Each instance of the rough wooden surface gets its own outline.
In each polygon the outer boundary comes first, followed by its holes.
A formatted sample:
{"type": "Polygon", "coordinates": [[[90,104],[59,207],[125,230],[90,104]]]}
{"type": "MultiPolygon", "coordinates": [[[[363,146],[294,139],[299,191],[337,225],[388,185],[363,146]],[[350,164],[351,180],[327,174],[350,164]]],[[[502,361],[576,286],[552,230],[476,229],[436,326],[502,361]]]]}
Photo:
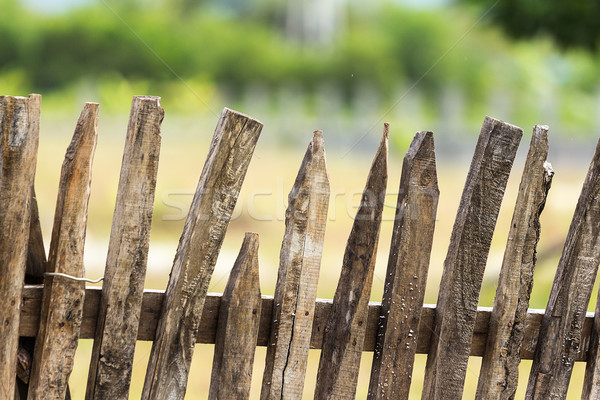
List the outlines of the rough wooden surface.
{"type": "Polygon", "coordinates": [[[574,214],[559,263],[543,320],[536,352],[531,369],[526,395],[526,399],[565,399],[574,362],[581,345],[581,332],[592,289],[600,260],[600,144],[599,141],[588,171],[574,214]]]}
{"type": "Polygon", "coordinates": [[[368,395],[368,399],[408,399],[415,353],[417,349],[417,337],[424,297],[433,238],[439,193],[437,178],[433,132],[418,132],[415,137],[404,159],[397,203],[395,219],[383,295],[379,329],[373,361],[368,395]]]}
{"type": "Polygon", "coordinates": [[[491,317],[486,350],[483,358],[476,398],[481,399],[513,399],[517,388],[521,345],[524,333],[524,325],[533,283],[533,276],[536,260],[536,248],[540,235],[540,216],[544,208],[554,171],[546,161],[548,152],[548,127],[537,125],[534,128],[529,150],[525,164],[512,219],[491,317]]]}
{"type": "MultiPolygon", "coordinates": [[[[600,346],[600,292],[599,290],[595,311],[594,322],[591,336],[589,339],[589,351],[587,359],[586,369],[581,399],[584,400],[592,400],[600,398],[600,363],[598,347],[600,346]]],[[[586,337],[582,334],[581,342],[585,344],[586,337]]]]}
{"type": "Polygon", "coordinates": [[[11,399],[15,393],[15,384],[21,303],[21,297],[26,268],[28,242],[31,208],[31,189],[33,185],[37,156],[41,95],[31,95],[27,98],[0,95],[0,263],[0,399],[11,399]]]}
{"type": "Polygon", "coordinates": [[[249,399],[253,365],[259,326],[262,301],[260,289],[258,255],[259,235],[255,233],[246,233],[240,252],[232,270],[221,301],[214,354],[209,395],[209,400],[240,400],[249,399]]]}
{"type": "Polygon", "coordinates": [[[436,314],[436,323],[426,367],[423,391],[423,399],[461,399],[475,321],[478,299],[489,249],[497,217],[512,164],[523,132],[519,128],[486,116],[484,121],[464,188],[451,237],[440,286],[436,314]]]}
{"type": "Polygon", "coordinates": [[[294,185],[288,197],[288,207],[286,213],[286,228],[281,249],[277,283],[275,290],[275,306],[273,310],[271,338],[268,346],[262,385],[261,399],[293,399],[302,398],[305,373],[313,322],[314,311],[330,192],[322,132],[316,131],[305,155],[294,185]]]}
{"type": "MultiPolygon", "coordinates": [[[[78,121],[72,141],[66,153],[62,167],[47,268],[52,272],[62,273],[77,277],[84,277],[83,255],[87,218],[87,208],[90,191],[92,162],[97,139],[98,103],[86,103],[78,121]]],[[[66,394],[68,379],[72,370],[75,351],[77,347],[82,316],[85,290],[84,283],[61,277],[46,276],[41,309],[40,325],[36,339],[33,363],[28,394],[28,399],[64,399],[66,394]]]]}
{"type": "Polygon", "coordinates": [[[341,274],[333,301],[333,310],[325,329],[314,397],[318,400],[331,399],[354,399],[365,335],[369,301],[373,277],[384,200],[387,182],[387,160],[389,125],[385,124],[384,133],[381,143],[373,161],[362,197],[346,247],[341,274]]]}
{"type": "Polygon", "coordinates": [[[151,353],[142,396],[143,399],[184,399],[185,391],[197,332],[208,287],[222,242],[254,149],[262,128],[261,123],[249,117],[226,108],[221,115],[213,139],[184,228],[179,244],[166,293],[163,311],[151,353]]]}
{"type": "Polygon", "coordinates": [[[28,248],[25,283],[30,284],[39,284],[43,283],[43,275],[47,267],[47,262],[43,239],[40,222],[37,200],[34,187],[31,188],[31,207],[30,230],[28,242],[28,248]]]}
{"type": "Polygon", "coordinates": [[[160,128],[164,116],[159,97],[135,96],[132,102],[121,169],[120,177],[104,276],[103,291],[89,371],[86,399],[98,400],[103,399],[112,400],[128,398],[145,279],[161,139],[160,128]]]}
{"type": "MultiPolygon", "coordinates": [[[[150,341],[154,339],[165,293],[157,290],[145,290],[143,300],[137,340],[150,341]]],[[[33,337],[37,334],[42,293],[42,287],[26,285],[23,291],[23,306],[21,312],[20,336],[33,337]]],[[[221,297],[219,293],[208,293],[202,315],[202,319],[196,335],[197,343],[210,344],[215,343],[221,297]]],[[[101,289],[96,287],[87,287],[80,336],[81,340],[94,338],[98,308],[100,303],[101,289]]],[[[532,359],[535,349],[544,310],[529,309],[524,326],[525,331],[523,343],[521,347],[521,359],[532,359]]],[[[485,350],[488,326],[492,307],[478,307],[470,352],[470,356],[482,356],[485,350]]],[[[323,333],[332,311],[332,300],[317,299],[310,346],[311,349],[322,349],[323,333]]],[[[417,338],[417,354],[428,354],[432,331],[435,326],[435,305],[423,305],[417,338]]],[[[381,304],[372,301],[368,307],[368,313],[363,351],[373,351],[377,335],[381,304]]],[[[273,296],[263,296],[257,346],[266,346],[269,341],[273,302],[273,296]]],[[[595,313],[589,312],[586,316],[582,332],[582,344],[575,361],[586,361],[595,313]]]]}

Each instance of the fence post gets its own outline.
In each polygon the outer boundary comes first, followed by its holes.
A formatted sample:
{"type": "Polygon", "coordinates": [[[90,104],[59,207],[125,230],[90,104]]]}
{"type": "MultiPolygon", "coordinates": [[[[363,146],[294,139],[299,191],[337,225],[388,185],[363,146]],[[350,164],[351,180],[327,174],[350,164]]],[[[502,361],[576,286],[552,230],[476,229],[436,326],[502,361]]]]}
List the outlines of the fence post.
{"type": "Polygon", "coordinates": [[[585,180],[573,217],[557,269],[549,299],[543,319],[527,387],[526,399],[565,398],[573,366],[578,353],[583,350],[581,346],[581,332],[598,267],[600,260],[600,232],[598,228],[600,221],[600,141],[599,141],[585,180]]]}
{"type": "MultiPolygon", "coordinates": [[[[66,153],[62,167],[49,256],[48,269],[52,272],[65,274],[76,277],[84,276],[83,256],[91,178],[91,168],[97,137],[98,103],[86,103],[78,121],[72,141],[66,153]]],[[[28,395],[28,399],[65,399],[68,381],[73,365],[73,359],[78,343],[80,326],[82,318],[85,287],[84,283],[59,276],[47,276],[45,280],[38,333],[36,340],[28,395]]]]}
{"type": "Polygon", "coordinates": [[[135,96],[132,102],[122,164],[104,277],[102,301],[100,305],[87,385],[86,396],[88,400],[108,399],[112,400],[128,398],[145,279],[157,173],[161,140],[160,129],[164,114],[159,97],[143,96],[135,96]]]}
{"type": "Polygon", "coordinates": [[[17,357],[22,291],[26,268],[27,250],[31,209],[31,190],[34,179],[37,156],[41,95],[31,95],[27,97],[0,96],[0,267],[0,342],[0,398],[9,399],[15,395],[16,359],[17,357]]]}
{"type": "Polygon", "coordinates": [[[241,400],[249,398],[254,357],[258,335],[262,300],[260,291],[259,272],[259,266],[257,254],[259,241],[257,233],[246,233],[240,252],[232,270],[221,301],[215,345],[209,396],[209,400],[241,400]]]}
{"type": "Polygon", "coordinates": [[[518,382],[518,369],[520,362],[520,351],[525,331],[525,322],[533,281],[533,276],[536,260],[536,248],[540,235],[540,216],[543,210],[554,172],[546,160],[548,152],[548,126],[535,125],[529,150],[523,172],[509,232],[488,332],[487,343],[482,362],[476,397],[481,400],[514,398],[518,382]]]}
{"type": "Polygon", "coordinates": [[[404,159],[386,276],[377,338],[373,361],[368,397],[370,399],[408,399],[415,355],[417,348],[417,338],[427,279],[439,195],[433,134],[432,132],[417,132],[404,159]]]}
{"type": "Polygon", "coordinates": [[[280,262],[274,300],[271,334],[267,348],[266,363],[263,377],[261,399],[293,399],[302,397],[308,355],[312,330],[316,295],[327,215],[330,191],[322,132],[316,130],[307,150],[293,187],[288,198],[288,208],[286,212],[286,229],[280,254],[280,262]]]}
{"type": "Polygon", "coordinates": [[[477,310],[477,305],[489,249],[499,210],[515,155],[523,132],[520,128],[486,116],[484,121],[464,188],[453,230],[441,280],[436,311],[435,325],[426,367],[422,399],[461,400],[477,310]]]}
{"type": "Polygon", "coordinates": [[[254,149],[262,128],[262,123],[247,116],[225,108],[220,117],[177,250],[163,305],[163,309],[152,348],[142,395],[142,399],[184,399],[189,370],[207,290],[221,245],[254,149]]]}
{"type": "Polygon", "coordinates": [[[367,322],[368,307],[373,277],[380,226],[387,181],[387,161],[389,126],[386,122],[382,140],[371,167],[363,194],[346,247],[341,274],[333,301],[333,309],[325,329],[314,398],[318,400],[331,399],[354,399],[367,322]]]}

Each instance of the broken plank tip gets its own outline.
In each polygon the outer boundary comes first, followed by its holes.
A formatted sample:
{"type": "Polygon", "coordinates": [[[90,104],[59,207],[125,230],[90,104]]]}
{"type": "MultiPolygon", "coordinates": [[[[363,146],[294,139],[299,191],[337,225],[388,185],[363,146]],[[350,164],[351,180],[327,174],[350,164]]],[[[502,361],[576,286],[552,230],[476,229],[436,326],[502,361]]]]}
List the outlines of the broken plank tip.
{"type": "Polygon", "coordinates": [[[255,118],[247,114],[231,109],[227,107],[224,107],[221,116],[222,119],[225,115],[230,114],[238,116],[254,122],[261,126],[265,125],[262,122],[255,118]]]}

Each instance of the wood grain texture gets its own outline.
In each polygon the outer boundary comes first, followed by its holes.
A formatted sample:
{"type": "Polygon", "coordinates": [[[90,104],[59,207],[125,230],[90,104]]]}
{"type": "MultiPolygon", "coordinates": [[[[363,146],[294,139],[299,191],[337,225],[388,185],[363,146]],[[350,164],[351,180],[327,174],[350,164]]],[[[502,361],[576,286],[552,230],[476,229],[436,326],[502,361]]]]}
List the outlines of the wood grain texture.
{"type": "Polygon", "coordinates": [[[164,114],[159,97],[143,96],[135,96],[132,102],[121,169],[120,177],[104,276],[103,291],[89,371],[86,399],[93,400],[108,399],[112,400],[128,398],[145,279],[161,139],[160,129],[164,114]]]}
{"type": "Polygon", "coordinates": [[[296,399],[302,397],[307,360],[312,329],[316,296],[327,216],[330,190],[322,132],[316,131],[305,155],[294,185],[288,197],[288,207],[286,213],[286,228],[281,249],[277,283],[275,290],[275,304],[273,311],[271,337],[267,348],[266,363],[263,376],[261,399],[296,399]]]}
{"type": "Polygon", "coordinates": [[[251,384],[254,358],[259,326],[262,301],[260,290],[258,254],[259,237],[257,233],[246,233],[240,252],[232,270],[221,301],[214,354],[209,395],[209,400],[240,400],[249,399],[251,384]]]}
{"type": "MultiPolygon", "coordinates": [[[[597,299],[594,317],[593,327],[591,337],[589,337],[589,348],[583,386],[581,400],[592,400],[600,398],[600,363],[598,347],[600,346],[600,301],[597,299]]],[[[583,333],[581,340],[584,344],[586,340],[585,335],[583,333]]],[[[600,290],[598,293],[598,298],[600,298],[600,290]]]]}
{"type": "Polygon", "coordinates": [[[555,277],[543,320],[537,347],[530,374],[526,395],[526,399],[562,399],[566,397],[573,365],[581,346],[581,333],[600,258],[600,142],[599,142],[588,171],[567,236],[555,277]]]}
{"type": "MultiPolygon", "coordinates": [[[[154,340],[163,301],[165,295],[163,291],[146,289],[144,294],[137,340],[146,341],[154,340]]],[[[42,287],[25,285],[23,292],[23,306],[21,312],[20,336],[33,337],[37,334],[39,323],[39,311],[41,307],[42,287]]],[[[208,344],[215,344],[220,304],[222,295],[217,293],[208,293],[206,299],[201,322],[196,335],[197,343],[208,344]]],[[[93,339],[102,289],[95,287],[87,287],[86,291],[80,337],[82,339],[93,339]]],[[[532,359],[536,347],[539,330],[544,310],[529,309],[524,324],[525,333],[521,351],[521,359],[532,359]]],[[[482,356],[485,350],[488,327],[492,309],[491,307],[478,307],[472,339],[470,356],[482,356]]],[[[322,349],[323,333],[332,311],[332,300],[317,299],[310,346],[311,349],[322,349]]],[[[435,327],[435,305],[424,304],[422,311],[417,343],[417,354],[428,354],[432,331],[435,327]]],[[[369,302],[363,351],[374,351],[381,308],[380,302],[369,302]]],[[[262,302],[257,346],[267,346],[270,336],[273,301],[273,296],[262,295],[262,302]]],[[[580,362],[587,360],[589,345],[595,313],[589,312],[586,316],[582,332],[582,344],[576,358],[580,362]]]]}
{"type": "Polygon", "coordinates": [[[535,125],[520,184],[510,228],[493,309],[485,352],[480,373],[476,399],[514,399],[518,381],[518,369],[520,362],[520,350],[524,335],[524,325],[533,283],[533,274],[536,262],[536,248],[540,235],[540,216],[544,208],[554,172],[546,161],[548,152],[548,126],[535,125]]]}
{"type": "Polygon", "coordinates": [[[369,301],[373,277],[384,200],[387,182],[387,161],[389,125],[385,124],[384,133],[381,143],[373,161],[362,197],[346,247],[340,277],[333,301],[333,309],[325,329],[314,397],[318,400],[331,399],[354,399],[366,328],[369,301]]]}
{"type": "Polygon", "coordinates": [[[47,267],[47,261],[41,228],[38,208],[37,199],[34,187],[32,185],[31,194],[31,207],[30,230],[28,242],[28,248],[25,283],[30,284],[43,284],[43,275],[47,267]]]}
{"type": "Polygon", "coordinates": [[[433,238],[439,193],[437,178],[433,132],[418,132],[414,138],[404,159],[400,184],[384,289],[378,334],[372,368],[368,395],[368,399],[408,399],[415,354],[417,349],[417,337],[424,297],[433,238]]]}
{"type": "Polygon", "coordinates": [[[0,96],[0,263],[0,337],[0,398],[9,399],[15,395],[15,384],[21,304],[21,299],[26,267],[31,209],[31,189],[33,185],[37,158],[41,96],[31,94],[28,98],[8,96],[0,96]]]}
{"type": "MultiPolygon", "coordinates": [[[[86,103],[78,121],[72,141],[67,150],[62,167],[47,268],[52,272],[56,272],[78,277],[84,276],[83,257],[87,219],[87,210],[90,191],[92,162],[97,139],[98,103],[86,103]]],[[[85,287],[83,282],[74,281],[67,278],[46,276],[44,286],[39,329],[36,339],[33,363],[28,394],[28,399],[64,399],[66,395],[68,380],[73,367],[73,360],[78,343],[79,333],[83,310],[85,287]]]]}
{"type": "Polygon", "coordinates": [[[440,286],[436,314],[436,323],[426,367],[422,399],[461,399],[475,321],[478,299],[492,236],[506,185],[517,149],[523,133],[522,129],[486,116],[484,121],[464,188],[451,237],[440,286]]]}
{"type": "Polygon", "coordinates": [[[143,399],[180,399],[184,398],[194,346],[208,287],[222,242],[254,149],[262,128],[262,123],[247,116],[225,108],[219,120],[178,247],[168,285],[161,318],[151,353],[142,396],[143,399]]]}

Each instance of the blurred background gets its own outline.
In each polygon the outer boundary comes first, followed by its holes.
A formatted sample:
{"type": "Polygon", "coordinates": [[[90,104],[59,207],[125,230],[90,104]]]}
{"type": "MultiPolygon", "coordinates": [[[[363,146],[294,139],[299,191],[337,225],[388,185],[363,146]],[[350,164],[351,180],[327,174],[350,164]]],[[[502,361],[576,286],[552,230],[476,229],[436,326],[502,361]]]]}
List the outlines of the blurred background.
{"type": "MultiPolygon", "coordinates": [[[[389,183],[371,300],[381,300],[402,159],[416,130],[434,130],[441,197],[425,302],[435,303],[445,255],[466,174],[483,118],[486,114],[522,127],[525,133],[506,192],[492,246],[479,305],[491,307],[518,186],[534,124],[550,125],[550,160],[556,172],[544,214],[531,307],[544,309],[573,211],[600,132],[600,57],[597,50],[600,33],[600,4],[592,1],[529,0],[408,0],[359,2],[354,0],[157,0],[152,2],[137,0],[0,0],[0,94],[23,95],[34,92],[43,94],[40,145],[36,185],[44,236],[50,238],[60,166],[84,101],[100,102],[99,140],[94,165],[85,259],[88,278],[103,275],[131,97],[144,94],[162,96],[165,118],[146,288],[165,289],[177,244],[221,108],[230,107],[261,120],[265,125],[227,234],[209,291],[222,292],[246,230],[259,232],[261,243],[259,254],[262,294],[273,295],[287,198],[305,150],[315,128],[324,130],[332,192],[318,296],[332,299],[336,286],[346,241],[384,121],[391,123],[389,183]]],[[[188,399],[207,397],[213,347],[197,345],[188,388],[188,399]]],[[[92,342],[81,340],[71,381],[73,398],[83,398],[92,342]]],[[[131,398],[139,397],[151,344],[140,342],[137,349],[131,398]]],[[[474,398],[480,359],[471,358],[464,398],[474,398]]],[[[311,351],[304,398],[312,398],[319,351],[311,351]]],[[[357,398],[366,398],[372,352],[364,354],[357,398]]],[[[265,351],[257,348],[252,398],[258,398],[265,351]]],[[[412,396],[419,399],[425,356],[420,355],[415,365],[412,396]]],[[[577,363],[568,398],[579,398],[584,364],[577,363]]],[[[518,398],[523,396],[530,363],[524,360],[518,398]]],[[[597,299],[595,290],[588,310],[593,311],[597,299]]]]}

